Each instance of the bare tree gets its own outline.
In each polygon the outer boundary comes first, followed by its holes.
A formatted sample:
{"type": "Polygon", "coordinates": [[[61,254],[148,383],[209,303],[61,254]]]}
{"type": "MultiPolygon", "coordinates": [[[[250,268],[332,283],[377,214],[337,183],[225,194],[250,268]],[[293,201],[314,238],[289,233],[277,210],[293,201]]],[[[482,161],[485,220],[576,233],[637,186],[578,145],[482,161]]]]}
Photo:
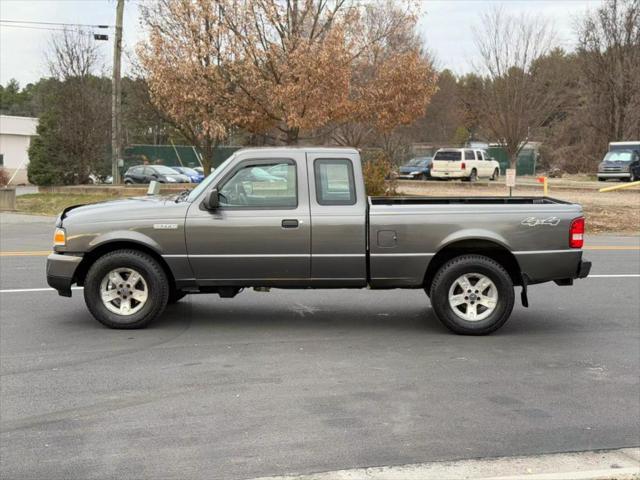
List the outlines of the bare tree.
{"type": "Polygon", "coordinates": [[[89,32],[79,29],[65,29],[62,33],[51,37],[50,48],[45,54],[50,74],[54,77],[60,80],[65,80],[71,78],[84,78],[94,73],[101,68],[101,58],[96,44],[89,32]]]}
{"type": "Polygon", "coordinates": [[[584,91],[587,120],[591,130],[601,138],[602,147],[606,146],[606,141],[636,139],[640,134],[640,0],[609,0],[603,7],[585,16],[578,28],[579,40],[578,51],[579,55],[582,84],[584,91]]]}
{"type": "Polygon", "coordinates": [[[558,79],[546,75],[546,70],[536,69],[536,61],[550,51],[554,43],[554,34],[549,24],[542,19],[523,16],[516,17],[507,15],[499,7],[482,16],[482,28],[476,31],[476,44],[480,54],[481,62],[477,69],[482,78],[482,93],[477,100],[480,113],[482,126],[490,138],[503,145],[508,155],[512,167],[514,167],[518,154],[528,139],[531,131],[545,124],[550,118],[558,106],[559,99],[554,93],[553,83],[558,79]]]}

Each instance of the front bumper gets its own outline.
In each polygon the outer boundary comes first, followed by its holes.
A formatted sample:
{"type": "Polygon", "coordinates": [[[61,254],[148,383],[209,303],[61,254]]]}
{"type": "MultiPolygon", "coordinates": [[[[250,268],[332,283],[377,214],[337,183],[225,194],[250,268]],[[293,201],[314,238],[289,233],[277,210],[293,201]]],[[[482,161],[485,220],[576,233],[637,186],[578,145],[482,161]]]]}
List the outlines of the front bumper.
{"type": "Polygon", "coordinates": [[[82,256],[66,255],[54,253],[47,257],[46,275],[48,285],[58,291],[59,295],[67,297],[71,297],[71,286],[74,281],[74,275],[79,265],[82,260],[82,256]]]}
{"type": "Polygon", "coordinates": [[[597,175],[598,178],[615,178],[624,179],[632,177],[630,172],[598,172],[597,175]]]}
{"type": "Polygon", "coordinates": [[[423,174],[419,173],[399,173],[396,178],[401,179],[414,179],[418,178],[423,174]]]}

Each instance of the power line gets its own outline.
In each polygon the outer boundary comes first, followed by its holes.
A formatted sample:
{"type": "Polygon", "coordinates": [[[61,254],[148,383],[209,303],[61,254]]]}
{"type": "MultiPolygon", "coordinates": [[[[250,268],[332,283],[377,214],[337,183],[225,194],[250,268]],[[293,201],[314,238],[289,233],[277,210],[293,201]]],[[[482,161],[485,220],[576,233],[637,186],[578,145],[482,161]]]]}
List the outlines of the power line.
{"type": "Polygon", "coordinates": [[[5,23],[25,24],[40,25],[64,26],[75,27],[79,27],[98,28],[102,29],[113,28],[113,25],[101,24],[83,24],[75,23],[53,22],[27,21],[0,19],[0,22],[5,23]]]}
{"type": "MultiPolygon", "coordinates": [[[[30,29],[35,30],[56,31],[60,31],[64,32],[66,31],[70,31],[73,29],[63,28],[58,28],[44,27],[24,25],[4,25],[0,20],[0,27],[17,28],[30,29]]],[[[79,33],[89,35],[93,35],[92,33],[75,30],[79,33]]]]}

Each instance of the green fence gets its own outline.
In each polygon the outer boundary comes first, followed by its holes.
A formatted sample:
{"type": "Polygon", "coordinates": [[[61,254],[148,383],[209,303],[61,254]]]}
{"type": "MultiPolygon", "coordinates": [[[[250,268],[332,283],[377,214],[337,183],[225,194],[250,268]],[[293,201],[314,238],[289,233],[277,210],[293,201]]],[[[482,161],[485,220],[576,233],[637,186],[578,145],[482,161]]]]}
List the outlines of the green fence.
{"type": "MultiPolygon", "coordinates": [[[[170,166],[175,166],[196,167],[201,166],[200,153],[195,147],[186,145],[132,145],[125,148],[123,157],[125,170],[132,166],[146,163],[151,164],[160,164],[170,166]]],[[[216,168],[233,153],[242,147],[236,146],[224,146],[215,148],[212,167],[216,168]]]]}
{"type": "MultiPolygon", "coordinates": [[[[523,148],[518,156],[516,164],[516,175],[535,175],[537,153],[535,149],[531,148],[523,148]]],[[[509,160],[506,152],[503,147],[492,146],[487,149],[489,155],[499,162],[502,175],[504,174],[506,169],[509,168],[509,160]]]]}

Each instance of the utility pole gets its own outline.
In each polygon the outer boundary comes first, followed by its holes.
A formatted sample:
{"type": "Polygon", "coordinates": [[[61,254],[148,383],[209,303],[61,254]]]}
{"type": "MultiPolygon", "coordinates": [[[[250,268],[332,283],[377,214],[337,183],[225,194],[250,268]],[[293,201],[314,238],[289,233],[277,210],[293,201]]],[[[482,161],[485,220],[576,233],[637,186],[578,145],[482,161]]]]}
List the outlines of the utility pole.
{"type": "Polygon", "coordinates": [[[112,176],[114,185],[120,183],[119,166],[119,161],[121,157],[121,151],[120,138],[121,128],[120,124],[121,120],[121,63],[122,41],[122,30],[124,7],[124,0],[117,0],[117,4],[115,34],[113,64],[112,89],[112,176]]]}

